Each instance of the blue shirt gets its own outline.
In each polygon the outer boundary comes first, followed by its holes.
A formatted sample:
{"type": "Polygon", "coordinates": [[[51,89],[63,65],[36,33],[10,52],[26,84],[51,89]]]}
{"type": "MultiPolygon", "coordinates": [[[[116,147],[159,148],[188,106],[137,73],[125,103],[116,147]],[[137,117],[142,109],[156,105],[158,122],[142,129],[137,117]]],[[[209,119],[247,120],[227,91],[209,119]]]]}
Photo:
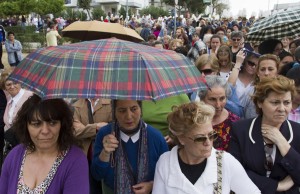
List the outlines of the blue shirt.
{"type": "Polygon", "coordinates": [[[5,40],[5,31],[3,26],[1,24],[0,27],[0,42],[6,41],[5,40]]]}
{"type": "MultiPolygon", "coordinates": [[[[95,140],[94,151],[91,169],[91,173],[93,177],[97,180],[103,179],[105,184],[112,189],[114,188],[114,168],[112,168],[110,162],[106,162],[100,161],[99,156],[103,148],[103,144],[102,143],[103,139],[106,135],[111,134],[112,124],[108,124],[100,129],[97,135],[95,140]]],[[[159,158],[164,152],[168,151],[168,147],[166,142],[164,138],[160,132],[156,129],[149,125],[148,124],[146,128],[147,132],[148,155],[149,163],[148,161],[149,166],[148,171],[149,173],[148,177],[148,181],[152,181],[154,179],[154,175],[156,164],[159,158]]],[[[126,144],[123,140],[122,142],[124,146],[129,161],[135,173],[137,172],[137,154],[138,150],[139,140],[133,143],[130,139],[126,144]],[[130,152],[127,151],[130,150],[130,152]]]]}

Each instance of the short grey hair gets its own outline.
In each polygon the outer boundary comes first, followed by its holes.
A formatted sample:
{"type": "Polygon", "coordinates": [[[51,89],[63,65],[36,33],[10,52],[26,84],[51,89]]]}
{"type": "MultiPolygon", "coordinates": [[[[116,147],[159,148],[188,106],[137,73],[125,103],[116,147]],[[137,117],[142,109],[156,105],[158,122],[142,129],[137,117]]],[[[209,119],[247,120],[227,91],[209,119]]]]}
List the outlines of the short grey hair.
{"type": "Polygon", "coordinates": [[[207,90],[203,90],[199,91],[198,95],[201,101],[202,100],[203,100],[207,94],[211,87],[212,88],[219,86],[223,88],[224,88],[226,97],[227,99],[231,96],[232,92],[232,91],[226,79],[218,75],[207,75],[209,76],[205,76],[206,81],[209,88],[207,90]]]}
{"type": "Polygon", "coordinates": [[[231,34],[231,38],[230,36],[231,39],[235,37],[239,38],[243,38],[243,33],[240,31],[236,32],[234,30],[231,34]]]}

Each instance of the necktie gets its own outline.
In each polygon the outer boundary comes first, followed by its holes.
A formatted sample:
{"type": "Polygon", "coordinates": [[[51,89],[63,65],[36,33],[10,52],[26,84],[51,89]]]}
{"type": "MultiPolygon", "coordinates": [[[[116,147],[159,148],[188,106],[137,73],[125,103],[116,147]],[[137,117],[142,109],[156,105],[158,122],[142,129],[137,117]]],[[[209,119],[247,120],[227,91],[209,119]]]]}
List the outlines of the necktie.
{"type": "Polygon", "coordinates": [[[268,177],[272,169],[273,165],[272,152],[273,154],[273,144],[265,144],[264,149],[266,156],[265,166],[264,164],[266,171],[267,169],[267,175],[268,177]]]}

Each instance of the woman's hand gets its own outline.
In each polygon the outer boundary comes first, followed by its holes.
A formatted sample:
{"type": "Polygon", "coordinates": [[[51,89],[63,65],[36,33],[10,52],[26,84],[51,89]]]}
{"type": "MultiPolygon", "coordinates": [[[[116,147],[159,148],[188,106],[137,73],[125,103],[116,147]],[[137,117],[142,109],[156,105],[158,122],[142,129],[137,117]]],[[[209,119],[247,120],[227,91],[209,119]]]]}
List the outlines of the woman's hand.
{"type": "Polygon", "coordinates": [[[108,162],[110,158],[111,153],[115,151],[118,147],[119,142],[116,138],[114,134],[109,134],[104,137],[102,142],[103,144],[103,148],[99,156],[99,158],[101,161],[108,162]]]}
{"type": "Polygon", "coordinates": [[[153,185],[153,181],[149,181],[151,182],[144,182],[137,184],[131,187],[133,187],[133,189],[134,193],[137,194],[149,194],[152,190],[153,185]]]}
{"type": "Polygon", "coordinates": [[[108,124],[107,122],[98,122],[100,123],[96,123],[96,125],[97,131],[104,126],[108,124]]]}
{"type": "Polygon", "coordinates": [[[243,49],[242,49],[237,53],[236,58],[236,62],[235,66],[236,68],[240,68],[245,58],[245,52],[244,54],[243,49]]]}
{"type": "Polygon", "coordinates": [[[290,176],[286,176],[284,179],[279,182],[278,183],[277,191],[282,192],[289,190],[294,184],[294,183],[291,177],[290,176]]]}
{"type": "Polygon", "coordinates": [[[278,148],[280,152],[283,157],[286,155],[289,150],[291,146],[290,145],[282,134],[279,130],[278,128],[269,125],[263,124],[262,125],[262,136],[267,139],[266,143],[270,143],[267,141],[271,141],[271,143],[275,144],[278,148]]]}
{"type": "Polygon", "coordinates": [[[174,140],[168,135],[167,135],[163,138],[165,138],[166,142],[169,146],[171,146],[175,144],[174,140]]]}

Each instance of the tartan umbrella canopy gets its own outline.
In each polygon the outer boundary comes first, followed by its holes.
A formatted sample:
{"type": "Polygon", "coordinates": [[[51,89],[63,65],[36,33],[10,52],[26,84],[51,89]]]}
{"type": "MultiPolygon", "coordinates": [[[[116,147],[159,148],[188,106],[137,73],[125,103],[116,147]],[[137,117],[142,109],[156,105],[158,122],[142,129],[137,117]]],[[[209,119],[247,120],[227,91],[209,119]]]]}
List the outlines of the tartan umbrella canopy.
{"type": "Polygon", "coordinates": [[[103,39],[114,37],[119,39],[126,40],[134,42],[141,42],[145,40],[137,33],[137,32],[132,29],[123,26],[118,23],[111,23],[96,21],[76,21],[67,26],[66,28],[62,30],[62,34],[64,37],[68,37],[78,39],[84,41],[103,39]]]}
{"type": "Polygon", "coordinates": [[[140,44],[112,38],[103,40],[88,41],[67,45],[38,49],[24,58],[14,70],[8,79],[12,80],[19,83],[24,87],[34,92],[44,99],[59,98],[94,98],[98,97],[111,99],[144,100],[155,100],[183,93],[189,93],[197,90],[206,89],[206,83],[195,66],[184,56],[173,51],[163,50],[140,44]]]}
{"type": "Polygon", "coordinates": [[[299,36],[300,34],[300,9],[294,9],[296,10],[282,11],[274,14],[269,17],[260,20],[254,23],[249,32],[247,35],[247,41],[250,42],[261,42],[268,39],[276,39],[280,40],[284,37],[292,38],[293,39],[299,36]]]}

